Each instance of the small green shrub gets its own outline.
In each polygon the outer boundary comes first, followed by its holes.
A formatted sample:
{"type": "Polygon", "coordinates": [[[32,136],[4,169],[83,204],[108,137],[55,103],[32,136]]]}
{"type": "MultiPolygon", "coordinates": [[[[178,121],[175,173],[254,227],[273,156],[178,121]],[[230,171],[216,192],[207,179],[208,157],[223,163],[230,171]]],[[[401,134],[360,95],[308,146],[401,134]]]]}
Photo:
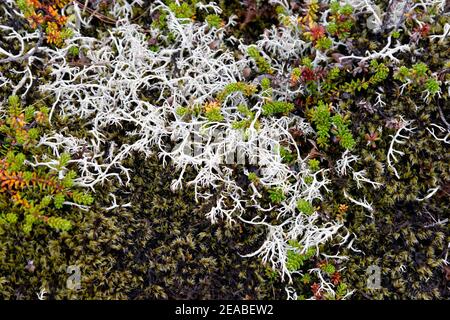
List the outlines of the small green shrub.
{"type": "Polygon", "coordinates": [[[317,141],[318,145],[322,147],[327,147],[329,144],[330,133],[334,134],[339,140],[339,143],[343,148],[352,150],[356,143],[348,127],[348,122],[341,115],[337,114],[332,117],[328,106],[321,101],[320,100],[318,105],[312,112],[312,120],[316,127],[318,136],[317,141]]]}
{"type": "Polygon", "coordinates": [[[262,114],[266,116],[271,116],[279,114],[287,114],[292,111],[293,111],[295,107],[294,104],[288,102],[280,101],[271,101],[263,105],[262,110],[263,110],[262,114]]]}
{"type": "Polygon", "coordinates": [[[297,209],[301,212],[307,215],[311,215],[314,211],[314,209],[311,203],[303,199],[299,199],[297,203],[297,209]]]}
{"type": "Polygon", "coordinates": [[[36,146],[40,133],[41,127],[35,125],[43,125],[47,120],[48,109],[42,108],[37,112],[32,106],[22,109],[19,98],[13,95],[9,99],[9,109],[6,119],[0,121],[0,137],[3,147],[1,151],[2,157],[0,161],[0,209],[3,213],[0,217],[0,224],[21,222],[23,231],[28,235],[35,224],[43,223],[59,231],[67,231],[71,229],[71,222],[59,216],[66,200],[71,200],[80,205],[89,205],[94,201],[91,196],[78,190],[73,190],[73,180],[76,176],[75,172],[66,168],[70,160],[70,154],[63,153],[54,165],[46,166],[31,166],[34,157],[41,157],[45,150],[36,146]]]}

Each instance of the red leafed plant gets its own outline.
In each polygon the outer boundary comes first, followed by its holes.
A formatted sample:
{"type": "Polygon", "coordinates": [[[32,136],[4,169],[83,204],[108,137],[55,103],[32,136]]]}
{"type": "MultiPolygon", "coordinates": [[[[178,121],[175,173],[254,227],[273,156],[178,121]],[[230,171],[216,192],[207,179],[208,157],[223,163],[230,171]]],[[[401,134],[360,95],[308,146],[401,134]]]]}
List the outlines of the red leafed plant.
{"type": "Polygon", "coordinates": [[[310,23],[307,32],[305,32],[305,35],[314,43],[319,39],[325,36],[325,27],[316,23],[310,23]]]}
{"type": "Polygon", "coordinates": [[[338,285],[341,281],[341,274],[339,272],[335,272],[331,277],[331,281],[334,285],[338,285]]]}
{"type": "Polygon", "coordinates": [[[414,29],[414,32],[420,34],[421,37],[423,38],[427,37],[430,31],[430,25],[428,24],[424,24],[420,26],[419,26],[414,29]]]}

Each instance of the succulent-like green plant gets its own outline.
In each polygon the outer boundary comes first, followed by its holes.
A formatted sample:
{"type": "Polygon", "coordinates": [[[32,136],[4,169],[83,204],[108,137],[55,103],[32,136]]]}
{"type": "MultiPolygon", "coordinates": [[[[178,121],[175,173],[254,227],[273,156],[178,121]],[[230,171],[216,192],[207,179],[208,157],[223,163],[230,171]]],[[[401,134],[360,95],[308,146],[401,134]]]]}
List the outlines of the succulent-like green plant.
{"type": "Polygon", "coordinates": [[[282,202],[286,198],[282,189],[278,188],[272,188],[268,190],[269,196],[270,201],[276,204],[278,204],[282,202]]]}
{"type": "Polygon", "coordinates": [[[318,134],[317,142],[320,146],[324,147],[328,145],[328,140],[330,136],[329,131],[331,127],[331,118],[329,108],[326,104],[320,101],[318,105],[314,111],[313,110],[312,119],[317,129],[317,136],[318,134]]]}
{"type": "Polygon", "coordinates": [[[329,138],[331,137],[330,132],[339,139],[339,143],[343,148],[348,149],[353,149],[356,143],[348,127],[348,121],[345,120],[345,118],[338,114],[331,116],[331,114],[328,106],[321,101],[320,100],[318,105],[312,112],[312,119],[317,129],[317,134],[318,136],[317,141],[319,146],[326,147],[329,145],[329,138]]]}
{"type": "Polygon", "coordinates": [[[258,50],[256,46],[249,46],[247,50],[247,54],[253,59],[260,73],[262,73],[271,74],[273,71],[270,64],[261,54],[258,50]]]}
{"type": "Polygon", "coordinates": [[[286,267],[292,272],[301,269],[305,262],[312,258],[316,253],[316,249],[313,247],[308,248],[305,253],[300,253],[302,248],[301,247],[297,240],[289,240],[289,245],[294,249],[288,250],[287,255],[286,267]]]}

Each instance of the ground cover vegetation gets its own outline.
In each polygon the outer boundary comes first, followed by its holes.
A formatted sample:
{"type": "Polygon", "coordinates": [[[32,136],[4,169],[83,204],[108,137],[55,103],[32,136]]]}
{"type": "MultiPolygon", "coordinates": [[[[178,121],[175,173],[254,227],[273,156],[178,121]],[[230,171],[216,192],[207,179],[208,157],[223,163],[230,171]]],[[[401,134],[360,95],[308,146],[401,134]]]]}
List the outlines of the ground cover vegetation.
{"type": "Polygon", "coordinates": [[[101,1],[0,0],[0,296],[5,299],[217,299],[445,299],[449,297],[449,176],[450,14],[446,0],[391,0],[227,1],[123,0],[101,1]],[[76,291],[66,283],[73,267],[81,272],[76,291]]]}

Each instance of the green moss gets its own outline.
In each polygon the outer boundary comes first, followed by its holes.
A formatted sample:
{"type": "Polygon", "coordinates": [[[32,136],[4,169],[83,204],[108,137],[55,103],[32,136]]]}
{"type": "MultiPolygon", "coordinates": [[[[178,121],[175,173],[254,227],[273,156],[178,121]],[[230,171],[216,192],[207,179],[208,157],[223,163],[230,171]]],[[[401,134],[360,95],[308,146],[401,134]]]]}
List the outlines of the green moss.
{"type": "Polygon", "coordinates": [[[320,164],[319,160],[315,159],[310,159],[308,162],[308,166],[310,170],[314,172],[319,170],[320,168],[320,164]]]}

